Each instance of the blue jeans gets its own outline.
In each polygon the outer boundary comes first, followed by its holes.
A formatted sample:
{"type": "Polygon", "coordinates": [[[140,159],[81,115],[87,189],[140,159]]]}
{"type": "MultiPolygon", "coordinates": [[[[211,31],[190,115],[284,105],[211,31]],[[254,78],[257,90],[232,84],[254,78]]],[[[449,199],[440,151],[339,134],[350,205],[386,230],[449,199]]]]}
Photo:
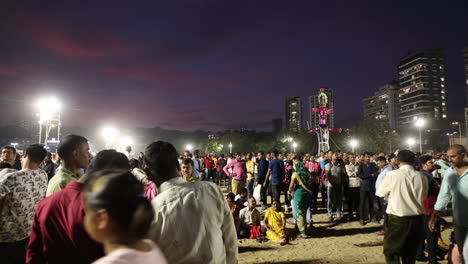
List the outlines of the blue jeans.
{"type": "Polygon", "coordinates": [[[336,208],[336,212],[335,212],[337,216],[341,217],[343,216],[342,207],[342,201],[343,197],[342,190],[342,186],[329,186],[331,185],[327,186],[327,206],[328,216],[332,216],[334,212],[333,213],[333,208],[336,208]]]}

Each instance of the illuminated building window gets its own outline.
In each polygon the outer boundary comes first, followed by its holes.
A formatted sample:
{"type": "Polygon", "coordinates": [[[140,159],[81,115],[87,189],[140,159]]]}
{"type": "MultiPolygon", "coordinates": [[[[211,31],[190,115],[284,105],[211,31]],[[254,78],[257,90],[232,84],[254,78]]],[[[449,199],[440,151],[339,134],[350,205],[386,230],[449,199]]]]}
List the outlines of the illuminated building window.
{"type": "Polygon", "coordinates": [[[442,116],[444,119],[447,118],[446,114],[443,114],[442,116]]]}
{"type": "Polygon", "coordinates": [[[442,106],[445,106],[446,105],[445,102],[442,102],[442,106]]]}
{"type": "Polygon", "coordinates": [[[442,80],[440,81],[445,81],[445,78],[443,77],[439,78],[442,80]]]}

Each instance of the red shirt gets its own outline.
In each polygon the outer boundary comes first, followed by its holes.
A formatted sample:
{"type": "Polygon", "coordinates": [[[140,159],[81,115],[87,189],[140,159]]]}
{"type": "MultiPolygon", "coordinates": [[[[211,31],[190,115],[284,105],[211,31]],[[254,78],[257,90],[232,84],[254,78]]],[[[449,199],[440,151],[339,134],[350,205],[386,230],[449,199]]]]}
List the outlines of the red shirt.
{"type": "Polygon", "coordinates": [[[85,230],[83,224],[85,211],[83,202],[81,189],[84,185],[75,181],[71,181],[63,190],[44,199],[39,203],[36,210],[26,256],[27,263],[50,263],[48,264],[61,263],[74,264],[91,263],[104,255],[102,245],[91,239],[85,230]]]}

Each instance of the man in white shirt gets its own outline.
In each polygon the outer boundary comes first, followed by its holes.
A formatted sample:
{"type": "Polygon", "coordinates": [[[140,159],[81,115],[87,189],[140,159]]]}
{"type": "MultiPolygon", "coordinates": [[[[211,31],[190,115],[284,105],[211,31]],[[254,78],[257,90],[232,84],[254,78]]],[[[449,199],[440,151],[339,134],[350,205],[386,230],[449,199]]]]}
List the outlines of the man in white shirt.
{"type": "Polygon", "coordinates": [[[240,226],[239,237],[242,238],[249,238],[250,236],[250,231],[253,225],[260,225],[260,223],[262,219],[260,213],[256,208],[256,200],[254,197],[250,197],[248,201],[248,206],[244,208],[239,212],[240,226]]]}
{"type": "Polygon", "coordinates": [[[146,171],[150,179],[158,186],[159,194],[151,201],[155,211],[155,219],[150,231],[150,237],[161,248],[169,263],[213,263],[237,263],[238,253],[238,242],[233,218],[228,205],[221,191],[214,183],[205,181],[191,182],[184,181],[179,175],[178,169],[177,152],[173,145],[167,142],[158,141],[151,144],[145,150],[146,171]]]}
{"type": "Polygon", "coordinates": [[[425,211],[423,206],[423,202],[428,193],[428,178],[414,169],[413,165],[415,162],[415,154],[408,150],[403,150],[398,153],[398,157],[400,164],[400,169],[388,172],[378,189],[376,195],[380,197],[384,197],[388,202],[387,210],[388,218],[387,228],[385,232],[384,245],[384,253],[387,263],[400,263],[400,257],[403,263],[415,263],[418,244],[422,235],[423,215],[425,211]]]}
{"type": "Polygon", "coordinates": [[[31,230],[37,203],[44,198],[46,194],[48,177],[45,171],[40,169],[40,165],[44,159],[47,153],[43,146],[34,143],[27,148],[22,158],[22,165],[23,169],[19,171],[9,170],[3,170],[0,177],[0,263],[25,263],[26,250],[31,230]]]}

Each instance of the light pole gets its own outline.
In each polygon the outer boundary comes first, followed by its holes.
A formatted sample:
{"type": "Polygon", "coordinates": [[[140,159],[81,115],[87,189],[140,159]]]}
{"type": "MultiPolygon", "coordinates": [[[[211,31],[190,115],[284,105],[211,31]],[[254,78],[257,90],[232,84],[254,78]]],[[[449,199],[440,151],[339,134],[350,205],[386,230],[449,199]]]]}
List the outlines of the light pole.
{"type": "Polygon", "coordinates": [[[229,145],[230,150],[230,154],[232,154],[232,142],[230,142],[229,145]]]}
{"type": "Polygon", "coordinates": [[[412,138],[408,138],[406,142],[408,144],[409,150],[411,150],[413,145],[417,142],[412,138]]]}
{"type": "Polygon", "coordinates": [[[459,131],[459,144],[462,144],[462,138],[461,127],[461,123],[457,121],[456,122],[452,122],[452,125],[458,125],[459,131]]]}
{"type": "Polygon", "coordinates": [[[351,139],[349,145],[350,143],[350,145],[352,149],[352,153],[354,153],[355,147],[359,146],[358,145],[358,141],[354,139],[351,139]]]}
{"type": "Polygon", "coordinates": [[[193,147],[191,144],[187,144],[186,146],[186,150],[190,152],[192,151],[193,147]]]}
{"type": "Polygon", "coordinates": [[[295,154],[296,150],[296,147],[299,145],[295,142],[294,141],[292,145],[293,147],[293,151],[295,154]]]}
{"type": "Polygon", "coordinates": [[[39,144],[44,143],[45,146],[47,146],[49,135],[52,129],[57,128],[57,141],[61,140],[60,139],[60,130],[61,124],[60,117],[61,103],[54,97],[50,97],[48,98],[44,98],[39,100],[36,106],[39,111],[39,144]],[[44,141],[42,141],[42,127],[44,124],[44,141]]]}
{"type": "Polygon", "coordinates": [[[288,137],[287,140],[290,144],[290,149],[291,153],[292,151],[293,145],[292,147],[293,138],[292,137],[288,137]]]}
{"type": "Polygon", "coordinates": [[[114,148],[115,141],[119,133],[117,129],[109,126],[110,127],[104,127],[101,132],[101,134],[103,137],[105,141],[106,146],[105,147],[106,149],[110,149],[114,148]]]}
{"type": "Polygon", "coordinates": [[[415,126],[418,127],[419,131],[419,141],[420,149],[420,153],[422,153],[422,138],[421,129],[425,124],[426,123],[424,119],[417,119],[415,123],[415,126]]]}

